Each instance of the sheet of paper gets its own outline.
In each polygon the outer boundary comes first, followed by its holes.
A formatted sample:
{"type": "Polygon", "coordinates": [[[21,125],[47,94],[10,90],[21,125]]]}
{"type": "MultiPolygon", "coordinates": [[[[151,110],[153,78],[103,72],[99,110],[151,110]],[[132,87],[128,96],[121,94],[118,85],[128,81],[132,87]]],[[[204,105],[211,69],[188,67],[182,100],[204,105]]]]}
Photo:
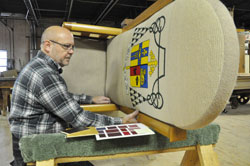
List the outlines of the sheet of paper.
{"type": "Polygon", "coordinates": [[[132,124],[127,124],[115,125],[98,127],[96,128],[98,132],[98,133],[96,136],[96,140],[101,140],[112,139],[123,138],[140,136],[151,135],[155,134],[153,131],[143,124],[141,123],[136,123],[132,124]]]}

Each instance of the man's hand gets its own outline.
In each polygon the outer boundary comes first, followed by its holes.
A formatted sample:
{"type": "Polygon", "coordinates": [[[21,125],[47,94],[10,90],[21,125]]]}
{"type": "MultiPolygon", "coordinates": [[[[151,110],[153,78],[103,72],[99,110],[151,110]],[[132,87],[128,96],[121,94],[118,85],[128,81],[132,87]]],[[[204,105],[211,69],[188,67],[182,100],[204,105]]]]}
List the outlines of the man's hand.
{"type": "Polygon", "coordinates": [[[135,111],[134,112],[127,115],[122,119],[122,122],[123,124],[128,123],[137,123],[136,116],[138,115],[139,111],[137,110],[135,111]]]}
{"type": "Polygon", "coordinates": [[[110,99],[110,98],[103,96],[96,96],[92,98],[92,102],[96,104],[109,104],[111,102],[110,99]]]}

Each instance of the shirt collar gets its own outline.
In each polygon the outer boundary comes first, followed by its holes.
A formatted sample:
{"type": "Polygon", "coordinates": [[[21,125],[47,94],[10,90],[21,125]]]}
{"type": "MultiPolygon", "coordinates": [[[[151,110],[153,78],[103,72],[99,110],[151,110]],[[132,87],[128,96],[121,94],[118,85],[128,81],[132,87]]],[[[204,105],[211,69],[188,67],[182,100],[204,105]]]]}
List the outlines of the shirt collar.
{"type": "Polygon", "coordinates": [[[39,58],[40,58],[46,61],[49,66],[53,69],[59,72],[60,75],[63,71],[62,68],[62,67],[49,56],[44,53],[44,52],[40,50],[37,55],[38,57],[39,58]]]}

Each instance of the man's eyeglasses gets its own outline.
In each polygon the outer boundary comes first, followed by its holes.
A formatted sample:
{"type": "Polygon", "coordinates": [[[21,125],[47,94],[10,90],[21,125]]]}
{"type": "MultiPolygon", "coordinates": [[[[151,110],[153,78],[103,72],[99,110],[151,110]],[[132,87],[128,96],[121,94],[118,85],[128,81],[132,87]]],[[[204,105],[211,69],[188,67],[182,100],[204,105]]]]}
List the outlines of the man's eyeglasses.
{"type": "Polygon", "coordinates": [[[72,49],[73,51],[75,46],[70,44],[64,44],[57,42],[53,40],[48,40],[50,41],[61,46],[63,49],[68,50],[68,51],[72,49]]]}

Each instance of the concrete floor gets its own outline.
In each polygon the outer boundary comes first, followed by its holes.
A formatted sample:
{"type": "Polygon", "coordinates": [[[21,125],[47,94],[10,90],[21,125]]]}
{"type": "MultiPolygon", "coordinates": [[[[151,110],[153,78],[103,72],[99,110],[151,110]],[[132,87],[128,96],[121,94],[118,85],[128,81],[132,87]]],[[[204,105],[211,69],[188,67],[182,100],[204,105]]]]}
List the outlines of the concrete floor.
{"type": "MultiPolygon", "coordinates": [[[[250,104],[240,106],[238,109],[231,109],[229,105],[227,107],[228,114],[222,114],[214,121],[221,126],[221,131],[220,135],[219,140],[215,148],[216,153],[217,152],[220,163],[221,166],[250,166],[250,104]]],[[[177,166],[179,165],[184,154],[184,152],[175,152],[171,153],[168,153],[145,156],[116,159],[93,161],[91,162],[96,166],[164,166],[177,166]]],[[[7,118],[0,115],[0,166],[8,166],[10,161],[12,160],[11,139],[7,118]]]]}

